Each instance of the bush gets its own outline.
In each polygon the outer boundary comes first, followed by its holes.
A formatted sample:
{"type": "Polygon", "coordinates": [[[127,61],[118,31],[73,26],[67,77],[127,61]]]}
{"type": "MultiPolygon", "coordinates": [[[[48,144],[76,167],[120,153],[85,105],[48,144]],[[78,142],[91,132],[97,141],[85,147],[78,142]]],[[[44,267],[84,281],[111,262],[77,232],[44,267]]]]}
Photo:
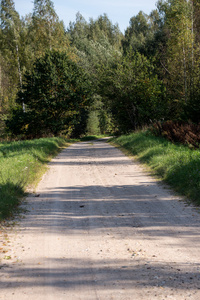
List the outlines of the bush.
{"type": "Polygon", "coordinates": [[[151,131],[157,135],[163,136],[165,137],[172,142],[177,142],[182,144],[186,144],[190,145],[195,148],[199,148],[200,142],[200,124],[187,123],[181,122],[168,121],[163,123],[158,122],[153,125],[151,129],[151,131]]]}

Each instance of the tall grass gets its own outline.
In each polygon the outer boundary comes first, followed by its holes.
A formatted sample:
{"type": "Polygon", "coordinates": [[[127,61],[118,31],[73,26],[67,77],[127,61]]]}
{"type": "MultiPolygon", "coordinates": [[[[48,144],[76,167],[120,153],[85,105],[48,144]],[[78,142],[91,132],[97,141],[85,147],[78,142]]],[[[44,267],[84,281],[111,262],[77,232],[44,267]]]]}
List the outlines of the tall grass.
{"type": "Polygon", "coordinates": [[[177,144],[173,144],[163,138],[156,137],[147,131],[142,131],[112,139],[114,143],[129,151],[130,154],[137,156],[140,161],[146,164],[150,167],[154,174],[160,177],[172,187],[176,191],[181,195],[183,195],[200,205],[200,150],[193,150],[186,146],[177,144]]]}
{"type": "Polygon", "coordinates": [[[25,195],[26,190],[29,185],[33,185],[41,176],[44,172],[46,167],[46,163],[50,160],[52,156],[56,155],[61,147],[67,144],[67,140],[63,138],[42,138],[38,140],[10,142],[0,143],[0,220],[4,219],[11,216],[15,210],[19,203],[21,198],[25,195]]]}

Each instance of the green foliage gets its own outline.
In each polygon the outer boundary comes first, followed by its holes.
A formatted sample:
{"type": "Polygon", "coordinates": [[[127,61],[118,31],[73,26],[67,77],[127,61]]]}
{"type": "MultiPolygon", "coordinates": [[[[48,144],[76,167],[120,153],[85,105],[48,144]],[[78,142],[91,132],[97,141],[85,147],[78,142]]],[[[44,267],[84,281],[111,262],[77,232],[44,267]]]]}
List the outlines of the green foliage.
{"type": "Polygon", "coordinates": [[[167,38],[166,43],[163,48],[163,52],[160,56],[160,60],[162,65],[162,73],[161,75],[167,89],[167,96],[169,100],[169,113],[168,118],[176,120],[184,119],[188,120],[188,119],[196,122],[196,113],[198,113],[199,85],[199,46],[195,44],[196,36],[196,24],[194,8],[195,8],[193,1],[180,0],[176,1],[172,0],[166,1],[159,1],[158,4],[159,13],[162,17],[163,26],[163,30],[167,38]]]}
{"type": "Polygon", "coordinates": [[[75,47],[75,52],[79,59],[78,62],[85,70],[90,76],[92,81],[95,86],[98,86],[98,81],[101,74],[101,70],[103,65],[110,65],[117,57],[121,56],[120,48],[122,36],[117,26],[112,24],[106,15],[101,16],[96,20],[91,19],[88,24],[79,12],[76,17],[76,22],[70,24],[68,31],[70,38],[72,47],[75,47]]]}
{"type": "Polygon", "coordinates": [[[44,55],[47,50],[53,50],[51,49],[58,50],[67,51],[69,46],[68,38],[65,33],[64,23],[60,21],[55,11],[53,2],[50,0],[34,0],[34,7],[32,17],[32,21],[29,28],[29,32],[30,36],[29,38],[32,46],[32,50],[35,54],[35,59],[39,56],[44,55]]]}
{"type": "Polygon", "coordinates": [[[98,114],[99,120],[99,125],[100,133],[103,134],[112,134],[115,130],[114,125],[112,121],[112,117],[108,110],[104,108],[99,111],[99,116],[98,114]]]}
{"type": "Polygon", "coordinates": [[[100,133],[99,123],[98,112],[93,110],[91,111],[90,112],[87,124],[87,134],[92,135],[99,135],[100,133]]]}
{"type": "Polygon", "coordinates": [[[126,52],[127,50],[131,48],[135,51],[143,51],[146,45],[146,41],[148,34],[152,34],[153,33],[150,29],[149,18],[150,17],[141,11],[137,14],[138,15],[131,18],[129,24],[131,25],[126,29],[125,34],[125,38],[123,42],[124,51],[126,52]]]}
{"type": "Polygon", "coordinates": [[[121,45],[122,35],[117,25],[113,25],[105,14],[101,16],[96,20],[91,19],[88,24],[79,12],[76,17],[76,22],[70,24],[68,31],[70,37],[71,43],[75,48],[75,52],[78,58],[78,64],[84,68],[93,84],[97,88],[94,97],[94,104],[90,109],[87,127],[87,131],[91,133],[96,134],[107,132],[111,130],[111,125],[110,127],[111,120],[105,105],[100,101],[98,105],[95,99],[100,99],[100,93],[99,84],[100,80],[104,74],[105,67],[109,69],[115,61],[119,59],[122,55],[121,50],[121,45]]]}
{"type": "MultiPolygon", "coordinates": [[[[60,22],[54,10],[52,1],[34,1],[34,13],[20,19],[19,15],[15,9],[14,1],[10,0],[1,0],[0,3],[0,120],[4,120],[8,118],[12,109],[15,105],[16,95],[21,88],[24,74],[27,70],[32,71],[33,63],[37,57],[44,53],[48,49],[55,49],[64,50],[70,53],[68,39],[65,33],[63,22],[60,22]]],[[[3,132],[4,127],[4,123],[0,121],[1,126],[0,131],[3,132]]]]}
{"type": "Polygon", "coordinates": [[[49,161],[51,157],[57,154],[60,148],[65,145],[68,141],[63,138],[45,138],[36,140],[28,141],[22,141],[7,143],[0,143],[0,220],[12,216],[13,213],[16,212],[17,205],[20,203],[20,199],[25,195],[26,188],[36,182],[44,172],[46,169],[45,164],[49,161]]]}
{"type": "Polygon", "coordinates": [[[158,120],[179,120],[199,122],[200,106],[200,59],[200,33],[200,4],[198,0],[158,0],[157,8],[148,15],[141,11],[130,19],[130,23],[124,35],[120,32],[118,25],[111,22],[106,14],[101,15],[95,20],[91,18],[88,23],[79,12],[74,23],[70,22],[69,26],[66,32],[63,22],[59,20],[52,0],[34,0],[33,13],[21,18],[15,9],[14,0],[0,0],[0,133],[4,132],[4,123],[8,118],[7,125],[14,135],[19,134],[29,137],[69,131],[74,137],[84,134],[87,126],[89,131],[102,132],[110,132],[114,126],[116,130],[126,132],[158,120]],[[93,101],[101,95],[103,104],[96,111],[88,109],[87,100],[80,106],[82,91],[79,98],[75,99],[75,95],[82,89],[89,90],[85,79],[75,80],[71,86],[77,86],[77,93],[63,84],[59,92],[54,88],[59,80],[67,79],[68,83],[73,79],[60,74],[53,65],[53,60],[46,63],[51,71],[47,69],[36,70],[34,62],[44,58],[45,53],[52,50],[67,54],[76,66],[74,71],[79,76],[75,70],[82,68],[87,75],[95,92],[93,101]],[[20,95],[17,101],[23,106],[22,97],[26,98],[26,113],[16,105],[16,94],[20,95]],[[45,76],[39,78],[39,71],[48,73],[50,86],[45,76]],[[24,84],[24,89],[21,93],[24,74],[29,93],[24,84]],[[72,99],[71,103],[65,98],[72,99]],[[35,86],[40,87],[37,92],[35,86]]]}
{"type": "Polygon", "coordinates": [[[12,110],[12,113],[9,119],[6,120],[6,123],[8,132],[12,132],[12,135],[16,136],[20,136],[21,134],[22,138],[27,132],[27,124],[29,124],[29,122],[33,122],[30,117],[29,113],[24,113],[22,107],[17,107],[12,110]]]}
{"type": "Polygon", "coordinates": [[[171,143],[163,138],[156,137],[147,131],[142,132],[137,132],[133,134],[125,136],[122,136],[114,140],[115,143],[128,150],[132,154],[137,156],[141,161],[149,166],[153,170],[154,174],[165,180],[174,190],[183,195],[195,201],[200,205],[200,159],[199,161],[200,154],[200,150],[192,150],[185,146],[179,145],[175,145],[171,143]]]}
{"type": "Polygon", "coordinates": [[[113,25],[106,14],[100,16],[95,20],[91,18],[89,23],[86,22],[86,21],[80,13],[77,13],[76,17],[76,21],[74,23],[70,22],[69,26],[68,31],[72,45],[76,47],[77,49],[81,51],[85,51],[87,46],[85,43],[86,39],[88,41],[99,42],[106,39],[110,45],[114,47],[117,50],[119,50],[121,46],[121,43],[123,36],[119,29],[118,25],[113,25]]]}
{"type": "Polygon", "coordinates": [[[155,120],[159,119],[163,113],[163,106],[161,94],[162,92],[162,84],[154,73],[154,68],[150,61],[142,55],[138,53],[132,55],[128,55],[120,60],[112,69],[107,69],[101,83],[102,96],[105,102],[109,107],[113,117],[119,130],[123,132],[127,132],[148,124],[155,120]]]}
{"type": "Polygon", "coordinates": [[[148,15],[141,11],[135,16],[130,19],[129,23],[129,27],[126,29],[124,38],[122,42],[124,53],[131,51],[138,52],[148,57],[151,57],[156,55],[162,36],[160,33],[160,26],[159,21],[160,21],[159,17],[158,10],[154,10],[148,15]]]}
{"type": "Polygon", "coordinates": [[[113,131],[112,129],[111,122],[111,118],[100,96],[95,95],[94,98],[94,100],[90,108],[89,112],[89,116],[87,124],[87,134],[92,134],[96,135],[109,133],[113,131]]]}
{"type": "Polygon", "coordinates": [[[21,21],[19,15],[15,9],[14,2],[10,0],[1,0],[0,5],[0,111],[2,107],[2,109],[5,114],[9,113],[9,108],[13,106],[18,87],[22,81],[22,64],[23,48],[21,36],[23,30],[21,21]]]}
{"type": "Polygon", "coordinates": [[[7,183],[2,183],[0,186],[0,221],[1,221],[6,218],[11,217],[16,210],[20,202],[20,200],[25,194],[23,188],[19,185],[14,184],[10,182],[5,182],[7,183]]]}
{"type": "Polygon", "coordinates": [[[26,107],[26,113],[23,114],[21,110],[13,111],[13,118],[7,122],[8,128],[15,134],[18,127],[21,130],[17,134],[25,133],[33,137],[49,134],[57,134],[64,130],[66,133],[70,126],[75,127],[80,121],[80,114],[85,112],[90,104],[91,86],[89,81],[81,68],[64,53],[61,53],[53,50],[48,52],[47,52],[45,56],[37,59],[34,65],[33,70],[30,74],[26,74],[23,86],[23,91],[19,92],[18,98],[17,100],[19,104],[25,103],[26,107]],[[16,128],[14,129],[15,124],[16,124],[16,128]]]}

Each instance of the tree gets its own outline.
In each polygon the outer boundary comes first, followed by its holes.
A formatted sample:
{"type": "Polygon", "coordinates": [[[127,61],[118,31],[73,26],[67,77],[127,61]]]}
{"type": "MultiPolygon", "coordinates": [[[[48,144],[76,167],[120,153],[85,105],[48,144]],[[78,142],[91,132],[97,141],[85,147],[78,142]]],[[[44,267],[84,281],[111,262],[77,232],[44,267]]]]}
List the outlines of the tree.
{"type": "Polygon", "coordinates": [[[85,51],[86,43],[87,45],[89,31],[87,22],[86,21],[82,15],[78,12],[76,15],[76,21],[72,23],[71,21],[69,24],[68,33],[70,41],[72,46],[77,48],[80,51],[85,51]]]}
{"type": "Polygon", "coordinates": [[[195,64],[195,52],[194,43],[195,39],[193,27],[193,9],[190,1],[184,0],[169,0],[167,1],[158,1],[158,7],[159,11],[162,16],[164,25],[163,28],[167,37],[166,45],[161,58],[161,64],[163,68],[163,76],[167,89],[168,96],[170,99],[170,117],[176,119],[180,119],[184,117],[185,108],[190,100],[194,91],[194,80],[195,68],[198,68],[199,63],[195,64]]]}
{"type": "Polygon", "coordinates": [[[51,49],[59,50],[68,51],[69,46],[69,42],[66,34],[65,33],[64,22],[60,21],[55,11],[53,3],[51,0],[34,0],[34,7],[32,17],[32,22],[29,31],[29,38],[34,54],[34,59],[44,54],[48,50],[53,50],[51,49]]]}
{"type": "Polygon", "coordinates": [[[105,76],[103,77],[101,82],[102,94],[105,103],[109,108],[115,121],[116,127],[121,132],[128,132],[149,124],[154,121],[159,119],[163,116],[164,106],[162,102],[162,84],[154,73],[154,67],[146,57],[138,53],[134,54],[129,54],[121,59],[112,69],[108,69],[104,71],[105,76]]]}
{"type": "Polygon", "coordinates": [[[106,15],[101,16],[96,20],[91,19],[88,24],[80,13],[76,14],[76,22],[70,24],[68,31],[70,37],[71,45],[73,46],[78,59],[77,61],[80,66],[82,66],[87,73],[96,88],[96,92],[94,98],[94,102],[91,108],[90,113],[88,127],[88,131],[95,133],[100,130],[97,126],[101,126],[101,132],[106,131],[104,124],[109,123],[110,119],[104,105],[102,103],[98,88],[100,79],[102,77],[105,67],[108,68],[121,57],[121,45],[122,35],[117,25],[113,25],[106,15]]]}
{"type": "Polygon", "coordinates": [[[99,16],[96,20],[90,19],[89,28],[89,39],[100,42],[101,40],[106,38],[109,44],[114,48],[117,50],[120,50],[122,45],[121,45],[123,37],[123,35],[120,30],[118,24],[113,25],[106,14],[104,14],[99,16]]]}
{"type": "Polygon", "coordinates": [[[122,43],[124,52],[125,53],[131,50],[136,52],[137,51],[147,56],[151,56],[156,53],[155,52],[156,48],[155,47],[155,34],[157,33],[158,29],[158,10],[153,10],[150,15],[148,15],[141,11],[135,16],[130,19],[129,26],[126,30],[125,33],[125,37],[122,43]]]}
{"type": "Polygon", "coordinates": [[[53,134],[57,134],[64,130],[66,133],[71,127],[71,131],[75,130],[81,121],[82,123],[82,131],[84,131],[84,121],[82,117],[83,113],[87,118],[87,110],[90,103],[91,87],[88,79],[84,72],[75,62],[71,60],[65,52],[60,52],[53,50],[47,52],[44,56],[36,60],[32,72],[25,75],[25,80],[23,86],[23,91],[19,93],[17,101],[20,105],[23,100],[27,107],[27,111],[23,116],[20,109],[14,111],[12,119],[7,122],[7,125],[15,135],[22,133],[32,137],[44,135],[49,133],[53,134]],[[14,131],[16,127],[18,132],[14,131]],[[20,124],[18,123],[18,119],[20,120],[20,124]]]}
{"type": "Polygon", "coordinates": [[[193,16],[192,14],[193,21],[192,19],[194,29],[195,41],[199,46],[200,40],[200,4],[199,0],[190,0],[190,2],[192,6],[193,16]]]}
{"type": "Polygon", "coordinates": [[[199,60],[200,54],[200,4],[199,0],[190,0],[191,12],[192,32],[193,36],[192,55],[192,63],[191,68],[192,72],[192,76],[190,92],[190,96],[188,101],[185,107],[185,113],[187,117],[187,119],[191,120],[192,122],[199,123],[200,109],[200,58],[199,60]]]}
{"type": "Polygon", "coordinates": [[[12,91],[8,88],[7,93],[11,99],[10,100],[14,101],[15,91],[13,94],[13,90],[16,91],[17,86],[22,84],[22,66],[21,59],[23,50],[21,48],[21,38],[22,26],[20,18],[18,14],[15,9],[14,2],[11,0],[1,0],[0,7],[0,18],[1,22],[0,27],[0,51],[4,62],[3,65],[8,67],[7,73],[9,73],[9,82],[11,83],[11,87],[12,91]]]}
{"type": "Polygon", "coordinates": [[[78,64],[84,68],[95,88],[95,92],[93,104],[91,107],[88,122],[88,132],[95,134],[97,134],[100,129],[101,133],[106,132],[105,125],[101,126],[104,117],[104,124],[108,124],[110,121],[109,115],[104,105],[100,96],[99,85],[100,79],[103,75],[105,67],[109,69],[114,61],[116,62],[121,56],[121,52],[116,50],[108,41],[106,37],[101,42],[95,41],[88,41],[86,44],[87,52],[75,50],[78,57],[78,64]]]}
{"type": "Polygon", "coordinates": [[[88,41],[98,42],[100,43],[106,39],[109,44],[116,50],[120,50],[121,46],[121,43],[123,36],[119,29],[119,25],[113,25],[109,19],[106,14],[100,16],[95,20],[91,18],[89,23],[87,23],[83,16],[79,13],[77,13],[75,22],[70,22],[69,26],[68,31],[72,45],[76,47],[80,51],[84,51],[86,50],[85,46],[88,41]]]}
{"type": "Polygon", "coordinates": [[[7,63],[1,54],[0,55],[0,136],[1,134],[2,136],[5,125],[4,127],[4,122],[8,113],[10,106],[12,103],[12,101],[14,98],[16,91],[13,87],[13,89],[9,88],[12,86],[12,82],[10,81],[10,77],[8,72],[9,68],[8,64],[7,63]],[[10,99],[9,97],[11,97],[11,101],[10,99]]]}

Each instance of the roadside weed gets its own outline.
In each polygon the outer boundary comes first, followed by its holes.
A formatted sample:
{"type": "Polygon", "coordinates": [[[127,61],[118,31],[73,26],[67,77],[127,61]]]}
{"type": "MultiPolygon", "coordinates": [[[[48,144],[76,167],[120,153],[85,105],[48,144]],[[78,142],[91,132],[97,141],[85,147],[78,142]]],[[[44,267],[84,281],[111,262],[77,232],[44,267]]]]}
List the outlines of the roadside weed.
{"type": "Polygon", "coordinates": [[[154,174],[158,176],[166,182],[176,191],[180,194],[185,196],[194,201],[200,205],[200,150],[193,150],[186,146],[178,144],[173,144],[165,139],[154,136],[147,131],[141,131],[129,135],[125,135],[111,140],[118,145],[129,151],[130,154],[134,155],[142,162],[150,167],[154,174]]]}
{"type": "Polygon", "coordinates": [[[10,142],[0,143],[0,220],[4,219],[8,217],[12,216],[25,193],[28,186],[32,186],[39,181],[41,175],[45,172],[46,168],[46,163],[50,161],[51,157],[57,154],[62,146],[66,146],[68,141],[64,138],[42,138],[38,140],[10,142]]]}

